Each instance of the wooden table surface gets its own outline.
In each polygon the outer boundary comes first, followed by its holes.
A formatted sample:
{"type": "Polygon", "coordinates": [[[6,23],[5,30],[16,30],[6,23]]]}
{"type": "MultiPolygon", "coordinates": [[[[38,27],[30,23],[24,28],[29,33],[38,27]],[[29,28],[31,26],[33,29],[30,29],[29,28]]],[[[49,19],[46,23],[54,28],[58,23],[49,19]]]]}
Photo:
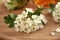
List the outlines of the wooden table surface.
{"type": "MultiPolygon", "coordinates": [[[[5,16],[9,13],[3,5],[2,0],[0,0],[0,40],[60,40],[60,33],[56,33],[56,35],[55,36],[51,36],[50,33],[56,29],[56,28],[60,26],[60,24],[59,23],[55,23],[52,18],[51,14],[47,13],[47,16],[45,11],[45,14],[48,21],[47,24],[46,24],[44,29],[39,29],[38,31],[34,32],[28,34],[23,32],[18,32],[14,31],[14,28],[10,29],[9,27],[8,29],[8,25],[4,23],[4,16],[5,16]]],[[[35,11],[36,7],[32,2],[32,1],[25,7],[33,8],[35,11]]],[[[21,13],[22,9],[17,10],[13,11],[16,15],[17,14],[21,13]]]]}

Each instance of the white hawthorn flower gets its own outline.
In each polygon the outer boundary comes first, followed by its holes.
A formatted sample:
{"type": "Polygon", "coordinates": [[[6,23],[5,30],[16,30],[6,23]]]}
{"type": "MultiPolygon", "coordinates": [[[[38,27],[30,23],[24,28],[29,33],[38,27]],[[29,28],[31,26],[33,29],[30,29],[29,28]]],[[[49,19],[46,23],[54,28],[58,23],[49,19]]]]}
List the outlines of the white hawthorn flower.
{"type": "Polygon", "coordinates": [[[20,21],[23,21],[21,20],[22,18],[21,14],[20,16],[19,14],[16,18],[16,21],[15,19],[14,23],[18,23],[20,21]]]}
{"type": "Polygon", "coordinates": [[[20,32],[24,31],[25,29],[25,25],[26,24],[22,23],[20,25],[20,32]]]}
{"type": "Polygon", "coordinates": [[[51,32],[51,35],[54,36],[56,34],[53,32],[51,32]]]}
{"type": "Polygon", "coordinates": [[[31,32],[31,29],[25,29],[24,32],[29,33],[31,32]]]}
{"type": "Polygon", "coordinates": [[[26,15],[29,14],[25,11],[23,11],[21,15],[23,18],[28,16],[26,15]]]}
{"type": "Polygon", "coordinates": [[[27,18],[27,21],[26,21],[29,26],[32,26],[33,22],[30,18],[27,18]]]}
{"type": "Polygon", "coordinates": [[[26,11],[29,12],[34,13],[33,9],[29,8],[26,8],[26,11]]]}
{"type": "Polygon", "coordinates": [[[36,23],[41,23],[41,21],[40,17],[36,15],[32,15],[32,18],[35,20],[32,20],[36,23]]]}
{"type": "MultiPolygon", "coordinates": [[[[15,28],[15,29],[18,33],[19,31],[22,32],[22,31],[28,33],[35,31],[36,31],[41,28],[44,28],[44,26],[41,21],[42,20],[45,24],[46,22],[45,16],[41,14],[40,16],[34,15],[30,16],[32,17],[32,20],[29,16],[28,18],[28,12],[24,11],[23,10],[22,14],[21,14],[17,16],[15,22],[14,20],[15,26],[14,24],[15,28]]],[[[32,9],[29,8],[28,10],[30,11],[32,9]]]]}
{"type": "Polygon", "coordinates": [[[46,24],[47,22],[47,20],[44,15],[40,14],[40,17],[42,21],[46,24]]]}
{"type": "Polygon", "coordinates": [[[35,26],[35,30],[38,30],[39,28],[39,26],[35,26]]]}
{"type": "Polygon", "coordinates": [[[36,15],[32,15],[33,20],[34,19],[37,19],[39,17],[36,15]]]}
{"type": "Polygon", "coordinates": [[[56,8],[60,8],[60,2],[58,2],[55,7],[56,8]]]}
{"type": "Polygon", "coordinates": [[[39,29],[40,27],[41,29],[45,27],[44,26],[42,23],[39,25],[39,29]]]}
{"type": "Polygon", "coordinates": [[[56,32],[60,32],[60,28],[58,28],[57,27],[56,32]]]}
{"type": "Polygon", "coordinates": [[[52,13],[54,20],[54,21],[59,22],[60,22],[59,18],[60,20],[60,2],[58,2],[55,7],[54,11],[52,12],[53,14],[52,13]]]}
{"type": "Polygon", "coordinates": [[[20,30],[20,25],[18,24],[13,25],[15,26],[15,29],[18,33],[20,30]]]}

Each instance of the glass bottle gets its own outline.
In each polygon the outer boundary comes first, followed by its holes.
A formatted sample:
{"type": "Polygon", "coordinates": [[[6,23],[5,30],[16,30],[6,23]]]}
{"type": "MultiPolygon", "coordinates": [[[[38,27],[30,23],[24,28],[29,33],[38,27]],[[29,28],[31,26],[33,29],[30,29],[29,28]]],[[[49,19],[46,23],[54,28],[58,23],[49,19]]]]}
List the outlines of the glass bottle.
{"type": "Polygon", "coordinates": [[[60,1],[60,0],[33,0],[35,4],[37,7],[44,6],[46,8],[50,6],[50,4],[54,4],[54,5],[58,2],[60,1]]]}

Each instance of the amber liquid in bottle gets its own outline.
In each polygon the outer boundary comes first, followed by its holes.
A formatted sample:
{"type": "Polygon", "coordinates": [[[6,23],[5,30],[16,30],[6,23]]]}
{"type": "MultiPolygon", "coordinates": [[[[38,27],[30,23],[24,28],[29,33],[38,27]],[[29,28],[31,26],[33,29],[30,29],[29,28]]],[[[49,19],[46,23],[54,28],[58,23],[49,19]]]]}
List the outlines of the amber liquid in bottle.
{"type": "Polygon", "coordinates": [[[60,0],[55,0],[56,2],[60,2],[60,0]]]}
{"type": "Polygon", "coordinates": [[[46,8],[47,8],[51,5],[49,4],[54,4],[54,5],[59,1],[60,1],[60,0],[38,0],[34,0],[34,4],[35,3],[37,7],[44,6],[46,8]]]}

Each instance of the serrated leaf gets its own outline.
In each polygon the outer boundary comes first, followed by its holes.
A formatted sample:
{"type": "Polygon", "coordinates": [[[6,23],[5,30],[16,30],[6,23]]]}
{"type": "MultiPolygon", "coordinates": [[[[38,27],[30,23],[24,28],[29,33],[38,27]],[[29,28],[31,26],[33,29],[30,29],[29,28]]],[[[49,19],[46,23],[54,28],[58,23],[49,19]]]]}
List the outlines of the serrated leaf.
{"type": "Polygon", "coordinates": [[[9,22],[10,24],[9,20],[9,17],[5,16],[4,18],[4,22],[8,24],[9,22]]]}
{"type": "Polygon", "coordinates": [[[54,11],[55,6],[53,5],[55,4],[50,4],[50,8],[48,8],[52,11],[50,12],[54,11]]]}
{"type": "Polygon", "coordinates": [[[9,10],[14,10],[16,6],[14,4],[10,3],[8,3],[8,6],[9,10]]]}
{"type": "Polygon", "coordinates": [[[13,28],[14,27],[14,23],[10,23],[9,26],[9,28],[13,28]]]}
{"type": "Polygon", "coordinates": [[[17,18],[15,17],[17,16],[11,13],[8,15],[13,19],[17,18]]]}
{"type": "Polygon", "coordinates": [[[34,15],[40,15],[42,10],[44,9],[42,8],[38,8],[34,13],[34,15]]]}
{"type": "Polygon", "coordinates": [[[10,25],[8,26],[12,28],[13,26],[14,28],[14,22],[17,16],[14,14],[7,14],[9,15],[4,17],[4,22],[10,25]]]}
{"type": "Polygon", "coordinates": [[[54,4],[50,4],[50,7],[53,8],[55,7],[54,4]]]}

